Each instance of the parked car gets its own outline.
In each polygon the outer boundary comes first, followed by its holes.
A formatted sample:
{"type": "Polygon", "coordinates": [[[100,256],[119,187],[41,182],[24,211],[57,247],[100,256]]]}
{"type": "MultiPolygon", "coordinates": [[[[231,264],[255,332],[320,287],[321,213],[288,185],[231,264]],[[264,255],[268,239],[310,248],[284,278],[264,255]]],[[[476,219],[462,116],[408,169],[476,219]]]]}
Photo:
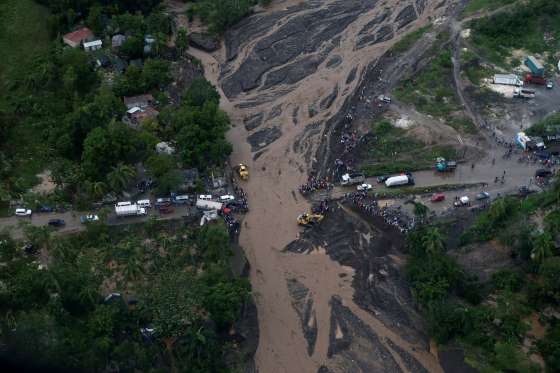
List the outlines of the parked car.
{"type": "Polygon", "coordinates": [[[50,226],[57,227],[61,227],[65,225],[65,221],[62,219],[51,219],[48,221],[48,225],[50,226]]]}
{"type": "Polygon", "coordinates": [[[365,183],[358,185],[357,188],[358,191],[368,191],[372,189],[372,185],[370,184],[365,183]]]}
{"type": "Polygon", "coordinates": [[[391,103],[391,98],[385,95],[379,95],[378,98],[379,101],[382,102],[387,103],[391,103]]]}
{"type": "Polygon", "coordinates": [[[444,200],[445,200],[445,194],[441,193],[436,193],[431,196],[431,202],[440,202],[444,200]]]}
{"type": "Polygon", "coordinates": [[[189,201],[189,196],[187,195],[179,195],[174,197],[173,202],[176,204],[187,204],[189,201]]]}
{"type": "Polygon", "coordinates": [[[170,205],[165,205],[167,206],[162,206],[159,208],[159,212],[162,214],[169,214],[174,212],[174,210],[172,206],[170,205]]]}
{"type": "Polygon", "coordinates": [[[159,206],[170,205],[172,201],[171,198],[169,198],[165,197],[167,198],[157,198],[155,204],[157,206],[159,206]]]}
{"type": "Polygon", "coordinates": [[[552,80],[548,80],[546,84],[546,88],[548,89],[552,89],[554,86],[554,84],[552,80]]]}
{"type": "Polygon", "coordinates": [[[137,201],[137,205],[140,207],[147,208],[151,208],[151,201],[149,199],[145,199],[143,200],[139,200],[137,201]]]}
{"type": "Polygon", "coordinates": [[[484,200],[490,198],[490,194],[487,192],[483,191],[479,193],[475,196],[476,200],[484,200]]]}
{"type": "Polygon", "coordinates": [[[47,205],[43,205],[39,207],[39,212],[44,213],[50,213],[54,212],[54,208],[47,205]]]}
{"type": "Polygon", "coordinates": [[[29,216],[29,218],[32,214],[32,210],[23,208],[18,208],[15,210],[15,214],[16,216],[25,217],[29,216]]]}
{"type": "Polygon", "coordinates": [[[232,201],[236,199],[235,198],[233,195],[223,195],[221,196],[220,197],[220,201],[224,202],[228,201],[232,201]]]}
{"type": "Polygon", "coordinates": [[[89,214],[88,215],[80,216],[80,221],[83,225],[84,224],[88,222],[92,222],[99,221],[99,217],[97,215],[89,214]]]}

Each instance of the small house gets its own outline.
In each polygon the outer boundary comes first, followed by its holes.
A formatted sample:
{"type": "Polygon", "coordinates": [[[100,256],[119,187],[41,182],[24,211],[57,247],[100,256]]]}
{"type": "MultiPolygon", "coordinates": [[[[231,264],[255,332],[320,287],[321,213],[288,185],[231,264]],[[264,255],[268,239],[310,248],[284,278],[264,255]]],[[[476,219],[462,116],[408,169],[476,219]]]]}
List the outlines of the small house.
{"type": "Polygon", "coordinates": [[[111,42],[112,40],[112,48],[116,49],[117,48],[121,47],[122,45],[126,40],[126,36],[121,34],[117,34],[113,36],[111,42]]]}
{"type": "Polygon", "coordinates": [[[124,104],[126,105],[127,109],[131,109],[135,107],[142,109],[147,107],[153,104],[154,103],[154,99],[152,95],[150,94],[145,94],[141,95],[128,97],[124,97],[124,104]]]}
{"type": "Polygon", "coordinates": [[[83,47],[86,52],[89,52],[101,49],[102,47],[102,41],[100,40],[96,40],[89,42],[85,42],[83,43],[83,47]]]}
{"type": "Polygon", "coordinates": [[[69,33],[68,33],[63,36],[63,42],[67,45],[73,48],[79,47],[82,43],[90,41],[94,39],[94,34],[89,28],[85,27],[69,33]]]}
{"type": "Polygon", "coordinates": [[[126,118],[125,116],[124,121],[128,123],[131,127],[135,128],[139,125],[144,121],[148,119],[157,118],[160,112],[149,106],[144,108],[137,107],[133,107],[127,111],[126,118]]]}

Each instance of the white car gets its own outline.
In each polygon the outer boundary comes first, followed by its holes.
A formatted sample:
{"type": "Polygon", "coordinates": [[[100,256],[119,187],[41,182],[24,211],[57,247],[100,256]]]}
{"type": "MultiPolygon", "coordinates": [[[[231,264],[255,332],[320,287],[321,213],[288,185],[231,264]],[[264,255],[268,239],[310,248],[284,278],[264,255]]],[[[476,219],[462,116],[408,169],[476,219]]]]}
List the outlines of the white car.
{"type": "Polygon", "coordinates": [[[98,215],[90,214],[79,217],[81,218],[80,219],[80,222],[83,224],[90,222],[94,222],[99,221],[99,219],[98,215]]]}
{"type": "Polygon", "coordinates": [[[548,80],[550,81],[547,81],[546,86],[547,89],[552,89],[554,85],[554,84],[552,80],[548,80]]]}
{"type": "Polygon", "coordinates": [[[198,199],[203,200],[210,200],[212,199],[212,195],[200,195],[199,194],[198,199]]]}
{"type": "Polygon", "coordinates": [[[18,216],[24,217],[31,216],[32,214],[32,210],[23,208],[17,208],[15,211],[15,215],[18,216]]]}
{"type": "Polygon", "coordinates": [[[235,200],[235,197],[232,195],[223,195],[221,196],[220,197],[220,201],[224,202],[227,201],[231,201],[235,200]]]}
{"type": "Polygon", "coordinates": [[[358,185],[357,188],[358,191],[368,191],[372,189],[372,185],[370,184],[365,183],[358,185]]]}

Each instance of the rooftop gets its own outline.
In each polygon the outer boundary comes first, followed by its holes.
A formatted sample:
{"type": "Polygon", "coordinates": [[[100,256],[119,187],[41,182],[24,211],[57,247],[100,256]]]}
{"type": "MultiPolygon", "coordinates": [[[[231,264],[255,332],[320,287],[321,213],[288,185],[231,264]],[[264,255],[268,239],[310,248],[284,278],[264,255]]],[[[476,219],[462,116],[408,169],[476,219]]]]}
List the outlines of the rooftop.
{"type": "Polygon", "coordinates": [[[85,27],[64,35],[64,39],[67,39],[75,43],[79,43],[83,40],[90,39],[88,38],[93,38],[94,34],[93,33],[89,28],[85,27]]]}

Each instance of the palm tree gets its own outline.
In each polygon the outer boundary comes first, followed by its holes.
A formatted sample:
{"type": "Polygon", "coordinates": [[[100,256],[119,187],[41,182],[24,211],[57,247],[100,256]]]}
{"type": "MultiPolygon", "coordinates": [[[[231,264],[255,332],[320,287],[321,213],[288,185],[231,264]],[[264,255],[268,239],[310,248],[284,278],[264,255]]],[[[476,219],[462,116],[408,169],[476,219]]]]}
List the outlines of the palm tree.
{"type": "Polygon", "coordinates": [[[136,175],[136,171],[132,166],[121,163],[119,163],[107,176],[108,181],[111,188],[116,192],[120,192],[125,189],[130,182],[136,175]]]}
{"type": "Polygon", "coordinates": [[[422,239],[422,243],[424,247],[426,253],[431,256],[443,253],[445,250],[445,244],[442,236],[440,232],[437,228],[429,228],[426,233],[422,239]]]}
{"type": "Polygon", "coordinates": [[[546,258],[553,255],[553,251],[555,247],[552,237],[549,233],[543,233],[536,237],[533,244],[533,248],[531,252],[531,259],[538,264],[542,264],[546,258]]]}
{"type": "Polygon", "coordinates": [[[95,198],[99,199],[103,197],[106,194],[107,190],[107,186],[104,182],[99,181],[91,183],[91,195],[95,198]]]}

